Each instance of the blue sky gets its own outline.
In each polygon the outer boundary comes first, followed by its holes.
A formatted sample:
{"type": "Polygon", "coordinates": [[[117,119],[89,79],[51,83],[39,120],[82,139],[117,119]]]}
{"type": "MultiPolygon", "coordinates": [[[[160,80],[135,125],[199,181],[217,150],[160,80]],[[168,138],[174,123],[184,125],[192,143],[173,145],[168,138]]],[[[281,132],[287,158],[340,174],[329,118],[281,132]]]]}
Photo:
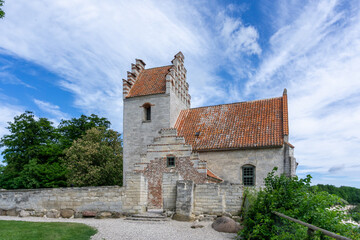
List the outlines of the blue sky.
{"type": "Polygon", "coordinates": [[[62,119],[93,113],[109,118],[114,129],[122,133],[122,80],[136,57],[144,60],[148,67],[168,65],[178,51],[183,51],[193,107],[282,96],[283,88],[288,88],[290,127],[290,142],[295,145],[295,155],[300,165],[297,172],[300,177],[311,174],[315,184],[319,183],[360,187],[360,1],[350,1],[294,1],[150,1],[40,0],[7,0],[4,6],[6,17],[0,21],[0,136],[7,134],[6,123],[26,110],[32,111],[39,117],[47,117],[56,124],[62,119]]]}

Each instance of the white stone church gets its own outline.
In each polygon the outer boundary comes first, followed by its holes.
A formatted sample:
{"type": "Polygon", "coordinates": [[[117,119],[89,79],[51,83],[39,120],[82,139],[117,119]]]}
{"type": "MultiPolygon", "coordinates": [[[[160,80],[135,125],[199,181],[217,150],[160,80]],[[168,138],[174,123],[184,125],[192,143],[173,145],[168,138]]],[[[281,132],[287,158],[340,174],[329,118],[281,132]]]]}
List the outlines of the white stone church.
{"type": "Polygon", "coordinates": [[[124,185],[130,178],[125,175],[132,173],[140,173],[147,179],[148,197],[147,204],[149,208],[166,208],[167,202],[174,202],[174,199],[165,199],[167,184],[172,186],[179,180],[192,180],[195,184],[210,183],[232,183],[244,186],[262,186],[264,178],[274,167],[278,167],[278,172],[291,176],[295,175],[297,163],[294,157],[294,148],[289,142],[287,93],[285,88],[282,96],[274,98],[195,108],[190,108],[191,97],[188,92],[189,86],[186,80],[186,70],[184,66],[184,56],[180,51],[171,62],[171,65],[147,69],[144,62],[137,58],[123,82],[123,91],[124,109],[123,113],[124,167],[124,185]]]}

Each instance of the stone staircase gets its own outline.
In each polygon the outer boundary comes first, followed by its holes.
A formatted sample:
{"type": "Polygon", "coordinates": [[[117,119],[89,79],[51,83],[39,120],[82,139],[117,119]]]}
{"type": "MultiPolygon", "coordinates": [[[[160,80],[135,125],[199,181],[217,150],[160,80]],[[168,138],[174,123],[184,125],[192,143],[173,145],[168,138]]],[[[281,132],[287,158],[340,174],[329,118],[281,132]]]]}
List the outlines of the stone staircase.
{"type": "Polygon", "coordinates": [[[139,162],[134,164],[134,171],[143,171],[150,163],[151,165],[152,160],[161,158],[166,157],[167,154],[173,154],[179,157],[189,157],[194,167],[199,173],[206,174],[207,168],[207,162],[199,159],[199,154],[192,151],[192,146],[185,143],[184,137],[178,136],[176,128],[170,128],[166,129],[161,129],[158,137],[155,137],[153,143],[147,146],[147,153],[140,155],[139,162]]]}
{"type": "Polygon", "coordinates": [[[155,209],[157,210],[147,210],[149,211],[144,213],[138,214],[134,214],[130,216],[125,218],[125,220],[140,221],[156,222],[169,221],[170,219],[164,215],[162,209],[161,210],[155,209]]]}

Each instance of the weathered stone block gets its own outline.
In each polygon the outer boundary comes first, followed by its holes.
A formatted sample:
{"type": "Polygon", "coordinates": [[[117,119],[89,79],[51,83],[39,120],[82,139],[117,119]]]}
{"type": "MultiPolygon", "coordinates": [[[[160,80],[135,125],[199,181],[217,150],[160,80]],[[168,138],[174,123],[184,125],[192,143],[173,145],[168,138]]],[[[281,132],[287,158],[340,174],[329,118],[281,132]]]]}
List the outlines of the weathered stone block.
{"type": "Polygon", "coordinates": [[[7,210],[6,214],[7,212],[7,216],[18,216],[19,212],[14,208],[12,209],[7,210]]]}
{"type": "Polygon", "coordinates": [[[82,213],[83,217],[95,217],[97,215],[97,211],[83,211],[82,213]]]}
{"type": "Polygon", "coordinates": [[[63,218],[70,218],[74,216],[75,211],[72,209],[61,209],[60,212],[60,216],[63,218]]]}
{"type": "Polygon", "coordinates": [[[48,218],[59,218],[60,216],[60,212],[58,210],[54,209],[47,211],[46,216],[48,218]]]}
{"type": "Polygon", "coordinates": [[[101,212],[97,214],[95,218],[99,219],[110,218],[112,217],[112,213],[110,212],[101,212]]]}

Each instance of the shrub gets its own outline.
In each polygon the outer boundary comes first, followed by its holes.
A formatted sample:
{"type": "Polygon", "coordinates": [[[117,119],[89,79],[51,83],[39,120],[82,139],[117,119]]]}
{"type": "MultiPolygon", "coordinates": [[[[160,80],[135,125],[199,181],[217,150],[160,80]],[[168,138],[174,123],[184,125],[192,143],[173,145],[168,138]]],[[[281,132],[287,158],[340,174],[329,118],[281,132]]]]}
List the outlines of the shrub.
{"type": "Polygon", "coordinates": [[[352,219],[357,222],[360,222],[360,205],[355,206],[357,207],[351,209],[350,211],[349,209],[349,213],[352,219]]]}
{"type": "MultiPolygon", "coordinates": [[[[279,217],[273,214],[273,210],[279,212],[291,217],[330,231],[346,236],[356,238],[360,237],[359,231],[350,224],[344,224],[340,221],[346,219],[346,215],[337,208],[330,210],[329,208],[341,202],[339,197],[318,190],[310,187],[311,177],[309,174],[305,179],[298,179],[298,177],[290,177],[274,175],[277,169],[270,172],[265,180],[265,188],[258,191],[253,199],[249,204],[244,216],[244,228],[238,234],[246,239],[305,239],[307,236],[307,228],[301,225],[279,217]]],[[[327,239],[320,232],[316,232],[316,238],[327,239]]]]}

